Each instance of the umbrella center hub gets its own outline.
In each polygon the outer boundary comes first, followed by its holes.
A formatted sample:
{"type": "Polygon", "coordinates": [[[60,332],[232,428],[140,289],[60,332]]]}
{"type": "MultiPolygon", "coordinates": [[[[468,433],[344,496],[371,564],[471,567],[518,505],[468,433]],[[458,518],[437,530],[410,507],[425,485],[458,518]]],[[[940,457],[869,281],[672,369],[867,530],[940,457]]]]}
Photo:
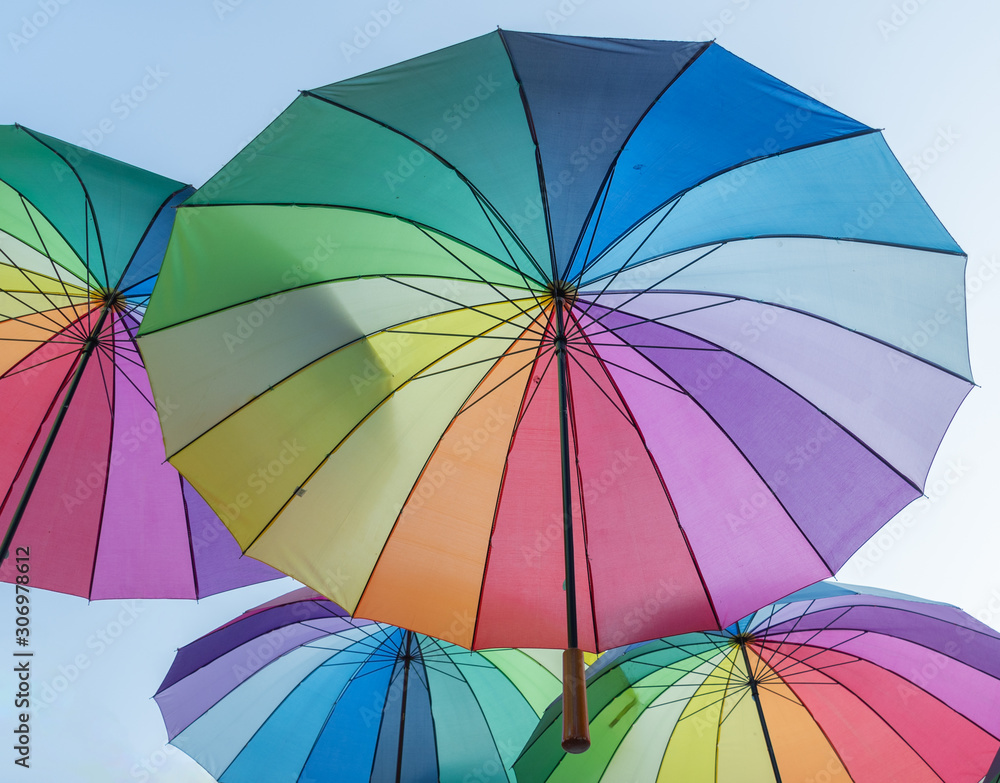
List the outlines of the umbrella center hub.
{"type": "Polygon", "coordinates": [[[547,291],[556,303],[562,303],[572,305],[575,301],[577,294],[577,288],[573,284],[566,281],[556,280],[549,283],[547,287],[547,291]]]}
{"type": "Polygon", "coordinates": [[[754,634],[744,631],[734,635],[728,640],[730,645],[734,647],[742,647],[754,644],[757,640],[754,634]]]}
{"type": "Polygon", "coordinates": [[[105,307],[118,313],[124,312],[127,308],[127,302],[124,293],[116,289],[107,289],[101,288],[91,292],[90,297],[92,304],[102,307],[105,307]]]}

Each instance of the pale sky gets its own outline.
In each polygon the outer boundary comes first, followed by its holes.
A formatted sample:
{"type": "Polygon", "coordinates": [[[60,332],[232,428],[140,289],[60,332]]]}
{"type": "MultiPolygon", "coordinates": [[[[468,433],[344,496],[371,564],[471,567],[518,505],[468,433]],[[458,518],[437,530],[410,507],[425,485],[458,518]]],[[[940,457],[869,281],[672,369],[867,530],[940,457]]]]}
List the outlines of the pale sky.
{"type": "MultiPolygon", "coordinates": [[[[973,372],[978,385],[959,412],[931,470],[925,499],[913,503],[841,571],[842,581],[880,586],[956,604],[1000,630],[1000,525],[996,525],[1000,421],[1000,359],[992,341],[1000,331],[1000,245],[995,228],[1000,162],[997,140],[1000,6],[972,0],[852,0],[812,4],[787,0],[686,0],[682,3],[644,0],[485,0],[366,0],[355,2],[232,0],[100,0],[6,0],[0,9],[0,123],[17,123],[198,186],[210,177],[296,97],[298,90],[320,86],[501,28],[578,35],[685,40],[715,39],[728,50],[856,119],[879,128],[938,216],[968,254],[967,288],[973,372]],[[357,39],[366,26],[377,34],[357,39]]],[[[284,580],[193,603],[161,601],[97,602],[33,592],[32,614],[35,704],[31,770],[16,769],[12,750],[0,750],[0,780],[197,782],[212,780],[191,759],[169,746],[153,696],[177,648],[295,584],[284,580]]],[[[11,587],[0,584],[0,639],[0,656],[13,653],[14,603],[11,587]]],[[[16,725],[11,697],[0,697],[0,732],[7,738],[16,725]]],[[[16,686],[11,666],[2,665],[0,693],[12,694],[16,686]]]]}

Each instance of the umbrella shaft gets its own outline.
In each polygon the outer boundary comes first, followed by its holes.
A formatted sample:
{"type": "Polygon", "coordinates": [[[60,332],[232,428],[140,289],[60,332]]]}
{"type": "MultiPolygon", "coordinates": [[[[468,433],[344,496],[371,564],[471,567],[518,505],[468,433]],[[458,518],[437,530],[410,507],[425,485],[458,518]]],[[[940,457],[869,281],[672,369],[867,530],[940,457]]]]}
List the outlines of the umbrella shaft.
{"type": "Polygon", "coordinates": [[[87,339],[61,405],[31,474],[22,493],[0,547],[0,562],[7,558],[13,538],[26,510],[26,508],[71,403],[88,361],[97,346],[99,335],[111,307],[109,302],[102,309],[96,324],[87,339]]]}
{"type": "Polygon", "coordinates": [[[740,647],[742,651],[746,667],[753,699],[757,709],[758,715],[773,771],[775,779],[775,783],[781,783],[781,779],[775,755],[768,730],[758,692],[757,682],[754,677],[745,643],[741,642],[740,647]]]}
{"type": "Polygon", "coordinates": [[[396,778],[396,783],[401,783],[402,764],[404,745],[404,732],[405,724],[409,669],[411,660],[410,649],[412,638],[412,631],[406,630],[404,637],[404,644],[403,661],[404,665],[400,719],[398,743],[396,778]]]}
{"type": "Polygon", "coordinates": [[[568,360],[562,296],[556,297],[556,329],[555,342],[557,351],[560,428],[561,472],[565,566],[565,583],[567,614],[567,648],[579,648],[578,641],[577,615],[575,581],[575,563],[573,533],[571,480],[570,475],[571,466],[569,448],[568,360]]]}

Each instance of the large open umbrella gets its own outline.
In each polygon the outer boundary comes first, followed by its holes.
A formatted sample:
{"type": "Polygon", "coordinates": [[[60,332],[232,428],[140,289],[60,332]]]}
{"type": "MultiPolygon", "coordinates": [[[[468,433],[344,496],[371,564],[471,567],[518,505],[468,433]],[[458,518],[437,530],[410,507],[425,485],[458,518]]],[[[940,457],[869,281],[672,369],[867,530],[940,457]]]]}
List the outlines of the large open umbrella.
{"type": "Polygon", "coordinates": [[[551,737],[558,735],[559,703],[550,707],[514,768],[519,783],[569,783],[682,781],[686,783],[762,783],[804,781],[835,783],[978,783],[1000,746],[1000,634],[953,606],[867,588],[822,582],[756,612],[724,631],[674,636],[606,653],[588,673],[593,746],[585,756],[563,755],[551,737]]]}
{"type": "Polygon", "coordinates": [[[578,38],[499,31],[382,70],[303,93],[275,123],[178,209],[175,229],[139,340],[157,399],[183,405],[164,425],[168,457],[225,520],[244,549],[358,613],[474,647],[513,646],[602,649],[670,633],[724,626],[776,598],[833,573],[884,523],[918,495],[947,424],[971,387],[963,292],[965,256],[906,176],[878,131],[845,116],[755,68],[715,44],[578,38]]]}
{"type": "Polygon", "coordinates": [[[155,698],[161,710],[171,743],[185,751],[223,783],[314,781],[439,781],[443,783],[491,783],[512,780],[510,766],[537,723],[538,717],[559,691],[559,679],[537,657],[549,652],[507,649],[473,652],[430,637],[383,624],[351,619],[341,608],[306,588],[262,605],[181,649],[155,698]]]}
{"type": "Polygon", "coordinates": [[[0,579],[92,598],[194,598],[282,575],[267,566],[245,557],[217,516],[165,460],[159,417],[169,418],[176,407],[172,400],[162,398],[158,417],[134,338],[163,256],[177,204],[194,191],[189,186],[18,126],[0,126],[0,433],[0,525],[5,533],[0,556],[13,555],[0,566],[0,579]]]}

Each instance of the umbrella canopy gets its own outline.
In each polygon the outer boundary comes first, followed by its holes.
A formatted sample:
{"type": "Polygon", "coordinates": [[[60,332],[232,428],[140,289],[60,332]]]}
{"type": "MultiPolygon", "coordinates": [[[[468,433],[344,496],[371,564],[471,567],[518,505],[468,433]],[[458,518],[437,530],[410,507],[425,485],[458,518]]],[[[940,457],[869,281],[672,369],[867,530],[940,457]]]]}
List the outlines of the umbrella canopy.
{"type": "Polygon", "coordinates": [[[557,731],[558,702],[550,708],[514,767],[519,783],[676,780],[688,783],[768,783],[780,781],[977,783],[1000,745],[1000,634],[955,607],[873,589],[821,582],[751,615],[723,632],[679,635],[608,652],[588,673],[593,748],[584,756],[563,755],[550,736],[557,731]]]}
{"type": "MultiPolygon", "coordinates": [[[[245,557],[217,516],[165,460],[159,421],[135,337],[166,247],[176,205],[194,191],[188,186],[18,126],[2,126],[0,132],[0,424],[5,446],[0,456],[0,524],[6,532],[2,550],[14,555],[0,567],[0,579],[11,582],[27,573],[31,586],[92,598],[194,598],[282,575],[269,567],[245,557]]],[[[160,418],[169,418],[175,403],[161,398],[160,418]]]]}
{"type": "Polygon", "coordinates": [[[352,611],[472,647],[576,647],[593,650],[690,630],[725,627],[757,607],[835,572],[882,524],[919,495],[940,439],[971,386],[964,304],[964,255],[911,183],[879,133],[765,74],[715,44],[577,38],[498,31],[373,73],[305,92],[268,129],[177,210],[176,225],[140,336],[157,400],[181,405],[164,425],[168,457],[225,520],[246,552],[297,578],[352,611]]]}
{"type": "Polygon", "coordinates": [[[439,781],[443,783],[511,781],[510,765],[537,723],[538,717],[559,691],[559,679],[532,653],[511,649],[472,652],[443,641],[384,624],[349,618],[344,610],[306,588],[267,603],[181,649],[156,696],[171,741],[224,783],[267,781],[439,781]]]}

